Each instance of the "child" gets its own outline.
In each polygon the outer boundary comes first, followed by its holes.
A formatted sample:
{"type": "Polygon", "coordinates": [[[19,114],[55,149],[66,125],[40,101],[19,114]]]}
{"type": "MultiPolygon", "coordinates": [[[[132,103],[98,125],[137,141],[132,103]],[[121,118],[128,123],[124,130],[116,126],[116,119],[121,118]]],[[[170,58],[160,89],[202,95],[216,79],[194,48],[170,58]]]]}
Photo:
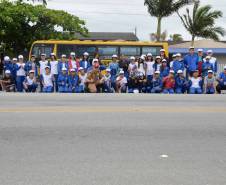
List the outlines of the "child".
{"type": "Polygon", "coordinates": [[[60,93],[67,93],[68,91],[68,81],[69,83],[68,79],[67,68],[62,68],[61,74],[59,75],[57,83],[58,83],[58,89],[60,93]]]}
{"type": "Polygon", "coordinates": [[[105,93],[112,93],[113,91],[112,92],[111,81],[111,74],[110,73],[111,71],[108,67],[106,70],[106,74],[104,76],[104,87],[103,88],[105,93]]]}
{"type": "Polygon", "coordinates": [[[213,74],[213,72],[214,71],[210,70],[209,69],[208,74],[205,78],[204,81],[204,89],[207,95],[208,94],[215,94],[215,78],[213,74]]]}
{"type": "Polygon", "coordinates": [[[183,71],[182,70],[178,70],[177,75],[175,79],[176,84],[175,85],[175,90],[176,94],[180,94],[185,93],[186,87],[186,79],[183,74],[183,71]]]}
{"type": "Polygon", "coordinates": [[[193,76],[190,80],[189,83],[190,89],[189,91],[191,91],[188,93],[193,94],[202,94],[202,79],[203,78],[199,77],[199,71],[197,70],[195,70],[193,74],[193,76]]]}
{"type": "Polygon", "coordinates": [[[147,61],[145,61],[144,65],[145,73],[147,81],[147,87],[150,87],[151,86],[152,78],[153,80],[154,70],[154,63],[153,58],[151,53],[148,53],[147,56],[147,61]]]}
{"type": "Polygon", "coordinates": [[[184,68],[184,62],[182,58],[181,59],[181,54],[179,53],[177,54],[176,55],[176,59],[173,63],[172,70],[175,70],[173,71],[177,74],[178,71],[180,70],[184,71],[185,66],[184,68]]]}
{"type": "Polygon", "coordinates": [[[79,80],[80,82],[79,87],[81,90],[81,92],[85,92],[85,84],[87,77],[87,73],[85,73],[85,71],[83,67],[80,67],[79,70],[79,80]]]}
{"type": "MultiPolygon", "coordinates": [[[[161,65],[162,60],[160,56],[157,56],[155,62],[153,66],[155,72],[156,71],[160,71],[161,66],[162,64],[161,65]]],[[[165,60],[164,58],[163,60],[165,60]]],[[[166,61],[167,63],[167,60],[166,61]]]]}
{"type": "Polygon", "coordinates": [[[55,91],[58,92],[58,83],[57,85],[58,77],[58,72],[59,74],[58,69],[58,62],[54,53],[51,53],[50,63],[51,73],[54,77],[54,81],[55,91]]]}
{"type": "Polygon", "coordinates": [[[208,75],[208,71],[211,70],[213,70],[213,64],[210,63],[210,61],[211,57],[209,56],[207,56],[206,59],[207,60],[203,63],[202,68],[202,75],[204,78],[208,75]]]}
{"type": "Polygon", "coordinates": [[[52,93],[53,91],[53,85],[54,77],[51,73],[50,71],[50,67],[48,66],[46,66],[45,69],[45,73],[41,75],[42,85],[43,83],[43,88],[42,92],[47,93],[52,93]]]}
{"type": "Polygon", "coordinates": [[[173,70],[170,70],[170,74],[166,77],[163,79],[163,93],[166,94],[174,94],[175,83],[174,72],[173,70]]]}
{"type": "Polygon", "coordinates": [[[170,69],[167,65],[167,61],[165,60],[163,60],[162,63],[162,65],[160,69],[160,74],[161,78],[164,78],[168,76],[169,74],[170,69]]]}
{"type": "Polygon", "coordinates": [[[3,91],[10,92],[14,92],[15,90],[15,86],[14,81],[11,74],[10,70],[6,70],[5,73],[5,75],[1,81],[0,79],[0,83],[2,90],[3,91]]]}
{"type": "Polygon", "coordinates": [[[87,71],[91,66],[91,65],[89,61],[89,53],[85,52],[84,54],[83,52],[83,57],[81,61],[80,62],[80,67],[84,67],[83,68],[86,73],[87,71]]]}
{"type": "Polygon", "coordinates": [[[126,93],[127,89],[127,80],[125,76],[124,75],[124,71],[121,71],[120,70],[119,75],[116,79],[116,92],[119,93],[126,93]]]}
{"type": "Polygon", "coordinates": [[[152,88],[151,93],[161,93],[162,89],[162,84],[163,86],[162,80],[160,76],[160,71],[156,71],[154,75],[154,77],[152,83],[152,88]]]}
{"type": "Polygon", "coordinates": [[[31,58],[32,59],[25,64],[25,69],[24,67],[27,76],[28,74],[29,76],[29,73],[32,69],[34,72],[35,77],[39,76],[38,75],[38,68],[36,62],[35,64],[36,56],[34,55],[32,55],[31,58]]]}
{"type": "Polygon", "coordinates": [[[34,92],[32,93],[36,92],[37,87],[38,87],[35,75],[35,71],[34,70],[30,70],[28,76],[26,77],[24,82],[23,83],[24,88],[26,92],[34,92]]]}
{"type": "Polygon", "coordinates": [[[66,68],[66,72],[67,74],[69,70],[69,66],[68,63],[66,59],[66,55],[63,54],[61,57],[61,59],[58,64],[58,71],[60,75],[62,73],[62,69],[65,68],[66,68]]]}

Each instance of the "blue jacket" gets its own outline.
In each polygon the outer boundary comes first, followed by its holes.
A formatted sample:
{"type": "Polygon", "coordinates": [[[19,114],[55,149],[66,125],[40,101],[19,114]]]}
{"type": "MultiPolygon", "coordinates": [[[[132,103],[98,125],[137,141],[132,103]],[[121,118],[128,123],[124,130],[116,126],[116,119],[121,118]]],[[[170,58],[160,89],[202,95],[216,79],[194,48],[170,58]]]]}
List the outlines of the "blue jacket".
{"type": "Polygon", "coordinates": [[[218,81],[221,85],[225,85],[223,84],[226,83],[226,74],[225,76],[224,72],[222,72],[219,74],[218,81]],[[223,80],[223,82],[219,81],[219,79],[223,80]]]}
{"type": "Polygon", "coordinates": [[[71,74],[68,78],[69,86],[71,88],[80,86],[79,85],[79,76],[77,75],[73,76],[71,74]]]}
{"type": "Polygon", "coordinates": [[[192,72],[196,70],[197,70],[198,66],[198,64],[199,58],[197,54],[191,55],[189,54],[185,56],[184,61],[185,67],[187,68],[188,72],[192,72]]]}
{"type": "Polygon", "coordinates": [[[61,74],[58,76],[58,86],[61,87],[67,87],[68,85],[69,80],[68,82],[68,76],[66,73],[65,75],[61,74]]]}
{"type": "Polygon", "coordinates": [[[160,74],[161,78],[167,77],[169,75],[170,69],[169,67],[166,67],[160,71],[161,73],[160,74]]]}
{"type": "Polygon", "coordinates": [[[82,60],[80,62],[80,67],[83,67],[86,73],[87,71],[91,66],[91,65],[89,61],[86,61],[87,63],[86,69],[85,66],[85,61],[82,60]]]}
{"type": "Polygon", "coordinates": [[[173,62],[173,66],[172,67],[176,74],[177,73],[179,69],[180,70],[184,71],[185,66],[184,65],[184,61],[183,60],[181,61],[175,61],[173,62]]]}
{"type": "MultiPolygon", "coordinates": [[[[25,65],[24,69],[26,73],[27,75],[31,69],[32,71],[32,62],[30,61],[28,61],[25,65]]],[[[35,65],[35,76],[39,75],[38,74],[38,68],[36,64],[35,65]]]]}
{"type": "Polygon", "coordinates": [[[152,84],[153,89],[154,87],[158,87],[162,88],[163,85],[162,78],[157,78],[159,79],[153,79],[152,84]]]}
{"type": "Polygon", "coordinates": [[[111,62],[109,65],[109,67],[111,70],[111,77],[116,77],[117,74],[119,70],[119,65],[120,64],[116,63],[111,62]]]}
{"type": "Polygon", "coordinates": [[[12,64],[11,61],[6,61],[8,62],[4,61],[4,71],[9,70],[11,71],[12,64]]]}
{"type": "Polygon", "coordinates": [[[208,61],[207,63],[207,61],[203,63],[202,66],[202,70],[203,76],[207,76],[208,74],[208,70],[213,70],[214,66],[213,68],[213,64],[212,64],[208,61]]]}
{"type": "Polygon", "coordinates": [[[185,88],[186,84],[186,79],[185,78],[181,78],[178,76],[177,75],[175,79],[176,85],[175,83],[175,88],[183,88],[181,89],[185,88]]]}
{"type": "MultiPolygon", "coordinates": [[[[61,62],[58,62],[58,73],[61,74],[62,74],[63,62],[59,61],[61,62]]],[[[65,62],[65,66],[67,70],[67,74],[69,71],[69,67],[68,62],[65,62]]]]}
{"type": "Polygon", "coordinates": [[[11,69],[10,70],[13,78],[16,78],[17,72],[17,67],[18,67],[16,63],[12,63],[11,65],[11,69]]]}

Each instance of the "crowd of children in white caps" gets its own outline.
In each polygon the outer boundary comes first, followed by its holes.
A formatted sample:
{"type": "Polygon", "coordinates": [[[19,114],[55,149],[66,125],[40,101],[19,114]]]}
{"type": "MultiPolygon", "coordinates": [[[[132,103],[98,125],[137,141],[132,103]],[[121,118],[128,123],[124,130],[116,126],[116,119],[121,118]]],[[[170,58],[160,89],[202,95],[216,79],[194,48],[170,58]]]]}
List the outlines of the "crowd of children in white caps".
{"type": "Polygon", "coordinates": [[[164,49],[160,50],[159,56],[153,56],[149,53],[140,57],[129,57],[113,55],[111,62],[107,66],[103,64],[99,58],[90,59],[89,53],[85,52],[82,57],[76,57],[76,53],[71,52],[70,56],[62,55],[60,60],[57,60],[55,54],[52,52],[48,61],[45,54],[41,54],[41,61],[36,61],[38,56],[32,55],[30,61],[24,62],[24,58],[21,54],[16,58],[11,59],[7,56],[4,57],[3,65],[4,67],[2,78],[0,81],[2,91],[11,92],[36,92],[51,93],[55,92],[64,93],[150,93],[181,94],[185,93],[190,94],[210,94],[221,93],[222,90],[226,90],[226,65],[223,71],[218,72],[217,65],[217,60],[213,55],[213,51],[209,50],[205,54],[201,48],[196,51],[194,47],[190,47],[187,55],[183,57],[180,53],[173,55],[171,61],[166,57],[164,49]]]}

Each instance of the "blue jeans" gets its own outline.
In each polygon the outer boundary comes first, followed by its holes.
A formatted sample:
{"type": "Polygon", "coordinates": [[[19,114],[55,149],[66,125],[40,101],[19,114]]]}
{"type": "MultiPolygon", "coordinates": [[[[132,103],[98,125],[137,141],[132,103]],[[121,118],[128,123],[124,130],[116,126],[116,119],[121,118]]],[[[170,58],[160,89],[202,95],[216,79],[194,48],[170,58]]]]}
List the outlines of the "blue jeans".
{"type": "Polygon", "coordinates": [[[68,91],[68,87],[66,86],[58,86],[58,92],[61,93],[67,93],[68,91]]]}
{"type": "Polygon", "coordinates": [[[165,94],[174,94],[174,89],[170,88],[171,89],[164,89],[163,92],[165,94]]]}
{"type": "Polygon", "coordinates": [[[16,79],[16,84],[17,92],[23,92],[23,83],[25,79],[25,76],[17,76],[16,79]]]}
{"type": "Polygon", "coordinates": [[[215,88],[213,87],[207,87],[206,90],[206,94],[215,94],[215,88]]]}
{"type": "Polygon", "coordinates": [[[184,93],[183,88],[179,87],[177,89],[176,87],[175,93],[178,94],[183,94],[184,93]]]}
{"type": "Polygon", "coordinates": [[[161,93],[162,90],[161,87],[157,86],[158,87],[153,87],[151,91],[151,93],[161,93]]]}
{"type": "Polygon", "coordinates": [[[188,93],[193,94],[202,94],[202,89],[200,87],[198,88],[191,87],[190,90],[190,92],[188,93]]]}
{"type": "Polygon", "coordinates": [[[27,93],[28,92],[36,92],[36,90],[38,86],[37,84],[31,84],[33,85],[28,85],[27,93]]]}
{"type": "Polygon", "coordinates": [[[53,86],[46,86],[48,87],[43,87],[43,92],[46,93],[52,93],[53,91],[53,86]]]}

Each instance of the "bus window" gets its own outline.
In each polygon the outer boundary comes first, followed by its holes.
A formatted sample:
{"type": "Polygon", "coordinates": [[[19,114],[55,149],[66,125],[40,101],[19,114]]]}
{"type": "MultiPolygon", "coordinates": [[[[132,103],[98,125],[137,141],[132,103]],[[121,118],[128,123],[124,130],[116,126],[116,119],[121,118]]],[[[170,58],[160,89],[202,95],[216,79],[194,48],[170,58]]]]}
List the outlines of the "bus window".
{"type": "Polygon", "coordinates": [[[118,56],[119,47],[117,46],[99,46],[98,49],[98,53],[101,59],[111,59],[112,57],[112,55],[117,54],[118,56]]]}
{"type": "Polygon", "coordinates": [[[129,56],[140,56],[141,52],[141,48],[139,47],[121,47],[120,50],[120,55],[129,56]]]}
{"type": "Polygon", "coordinates": [[[94,57],[96,54],[96,47],[94,46],[77,46],[76,49],[76,54],[80,57],[82,57],[85,52],[88,52],[91,57],[94,57]]]}
{"type": "Polygon", "coordinates": [[[71,52],[75,52],[75,46],[71,44],[58,44],[57,47],[57,57],[60,58],[61,58],[61,55],[64,54],[68,57],[69,57],[71,52]]]}
{"type": "Polygon", "coordinates": [[[162,48],[161,46],[146,46],[148,47],[143,47],[142,50],[142,54],[145,54],[152,53],[153,56],[155,56],[159,55],[160,51],[162,48]]]}
{"type": "Polygon", "coordinates": [[[53,52],[54,48],[54,44],[35,44],[32,49],[32,55],[35,55],[38,59],[42,53],[45,53],[47,57],[50,57],[50,54],[53,52]]]}

